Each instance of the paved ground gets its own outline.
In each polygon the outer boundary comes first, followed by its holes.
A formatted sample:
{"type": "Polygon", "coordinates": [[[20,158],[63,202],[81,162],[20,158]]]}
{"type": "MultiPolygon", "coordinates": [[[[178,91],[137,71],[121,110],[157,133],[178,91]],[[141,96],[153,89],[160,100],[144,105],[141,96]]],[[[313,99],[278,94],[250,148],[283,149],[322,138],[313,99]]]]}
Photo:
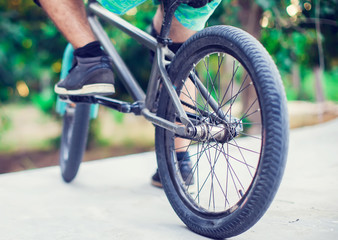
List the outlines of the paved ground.
{"type": "MultiPolygon", "coordinates": [[[[33,240],[63,239],[67,240],[106,239],[206,239],[189,231],[178,218],[173,211],[161,190],[151,187],[149,183],[150,178],[155,168],[155,156],[153,152],[97,161],[82,164],[79,174],[74,182],[70,184],[63,183],[60,177],[58,166],[42,169],[0,175],[0,239],[9,240],[33,240]]],[[[319,125],[291,131],[289,159],[283,183],[272,205],[264,217],[250,230],[234,239],[244,240],[248,239],[253,240],[260,239],[334,240],[338,239],[338,120],[319,125]]]]}

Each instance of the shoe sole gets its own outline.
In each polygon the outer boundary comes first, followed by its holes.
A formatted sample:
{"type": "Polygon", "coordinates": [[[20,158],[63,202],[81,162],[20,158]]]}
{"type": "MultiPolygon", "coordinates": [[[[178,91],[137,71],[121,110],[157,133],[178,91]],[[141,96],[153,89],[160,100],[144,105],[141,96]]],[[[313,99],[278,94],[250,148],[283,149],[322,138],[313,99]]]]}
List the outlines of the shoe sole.
{"type": "Polygon", "coordinates": [[[161,183],[161,182],[156,181],[152,180],[151,182],[151,186],[152,185],[159,188],[163,188],[162,184],[161,183]]]}
{"type": "Polygon", "coordinates": [[[84,86],[80,89],[72,90],[68,90],[64,88],[61,88],[56,85],[55,86],[54,90],[57,94],[62,95],[107,95],[115,93],[115,89],[114,85],[110,84],[94,84],[90,85],[86,85],[84,86]]]}

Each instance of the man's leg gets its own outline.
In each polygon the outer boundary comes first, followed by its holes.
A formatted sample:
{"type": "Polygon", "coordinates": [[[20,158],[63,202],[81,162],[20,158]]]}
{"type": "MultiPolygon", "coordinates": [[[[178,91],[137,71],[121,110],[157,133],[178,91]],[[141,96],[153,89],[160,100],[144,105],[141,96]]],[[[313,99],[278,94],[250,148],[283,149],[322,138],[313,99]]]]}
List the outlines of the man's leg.
{"type": "MultiPolygon", "coordinates": [[[[169,37],[172,39],[173,43],[183,43],[189,38],[197,32],[195,31],[184,27],[174,16],[170,31],[170,33],[169,37]]],[[[153,25],[157,33],[159,33],[161,29],[162,22],[163,16],[163,12],[161,8],[161,6],[159,6],[153,20],[153,25]]],[[[188,146],[189,142],[189,141],[179,138],[178,137],[175,144],[181,146],[180,151],[185,151],[188,149],[183,146],[188,146]]],[[[190,90],[194,88],[194,87],[190,80],[187,84],[188,84],[187,88],[190,94],[195,92],[190,90]]],[[[189,96],[188,92],[187,94],[185,88],[181,90],[186,93],[186,94],[184,95],[189,96]]],[[[191,100],[189,99],[183,99],[188,102],[191,100]]]]}
{"type": "Polygon", "coordinates": [[[100,44],[95,37],[88,22],[84,5],[83,0],[39,0],[40,4],[57,27],[67,40],[71,43],[75,50],[74,55],[75,64],[66,78],[58,83],[55,87],[55,93],[63,95],[89,95],[100,94],[105,95],[114,93],[114,78],[109,59],[102,50],[100,44]]]}
{"type": "MultiPolygon", "coordinates": [[[[180,169],[183,178],[188,185],[193,184],[194,180],[192,179],[191,170],[191,163],[188,151],[190,141],[185,139],[179,138],[175,138],[175,146],[180,169]]],[[[169,35],[175,45],[175,51],[179,45],[183,43],[189,38],[197,32],[187,28],[180,24],[174,16],[169,35]]],[[[185,86],[182,90],[182,94],[181,99],[189,103],[194,100],[184,96],[192,96],[194,99],[194,86],[192,82],[187,80],[185,86]],[[189,91],[189,94],[186,92],[189,91]]],[[[153,25],[156,32],[159,33],[161,29],[163,16],[163,12],[160,5],[159,6],[153,20],[153,25]]],[[[159,187],[163,187],[159,177],[158,171],[152,176],[152,185],[159,187]]]]}
{"type": "MultiPolygon", "coordinates": [[[[172,23],[169,36],[175,44],[176,43],[182,43],[186,41],[191,36],[196,33],[196,31],[189,29],[185,27],[174,17],[172,23]]],[[[153,22],[154,28],[159,34],[161,29],[163,16],[163,11],[160,6],[159,6],[154,17],[153,22]]]]}
{"type": "Polygon", "coordinates": [[[65,37],[72,45],[76,49],[82,47],[91,42],[96,41],[96,39],[91,29],[86,16],[85,6],[84,5],[83,0],[39,0],[42,7],[60,31],[65,37]]]}

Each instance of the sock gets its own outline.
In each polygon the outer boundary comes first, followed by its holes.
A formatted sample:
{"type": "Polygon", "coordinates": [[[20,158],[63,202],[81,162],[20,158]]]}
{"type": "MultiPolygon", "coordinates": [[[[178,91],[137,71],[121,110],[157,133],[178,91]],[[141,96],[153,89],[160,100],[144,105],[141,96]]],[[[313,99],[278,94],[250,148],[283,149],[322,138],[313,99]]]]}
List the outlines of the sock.
{"type": "Polygon", "coordinates": [[[95,41],[90,43],[89,43],[86,45],[75,50],[74,52],[74,56],[85,58],[96,57],[105,55],[104,51],[101,48],[100,42],[99,41],[95,41]]]}
{"type": "Polygon", "coordinates": [[[179,49],[182,45],[184,43],[173,43],[167,47],[172,51],[172,52],[176,54],[179,49]]]}

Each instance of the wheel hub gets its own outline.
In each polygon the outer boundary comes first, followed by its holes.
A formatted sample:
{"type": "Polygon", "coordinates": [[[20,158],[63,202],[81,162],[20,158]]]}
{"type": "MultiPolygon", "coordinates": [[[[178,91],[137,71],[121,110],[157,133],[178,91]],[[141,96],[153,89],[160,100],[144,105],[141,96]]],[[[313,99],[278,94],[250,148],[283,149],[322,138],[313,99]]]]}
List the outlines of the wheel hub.
{"type": "Polygon", "coordinates": [[[231,118],[231,121],[227,123],[216,124],[208,123],[207,122],[199,125],[195,126],[193,130],[190,129],[189,134],[193,135],[193,139],[200,141],[215,141],[220,143],[224,143],[228,142],[239,135],[243,130],[243,125],[241,120],[236,118],[231,118]]]}

